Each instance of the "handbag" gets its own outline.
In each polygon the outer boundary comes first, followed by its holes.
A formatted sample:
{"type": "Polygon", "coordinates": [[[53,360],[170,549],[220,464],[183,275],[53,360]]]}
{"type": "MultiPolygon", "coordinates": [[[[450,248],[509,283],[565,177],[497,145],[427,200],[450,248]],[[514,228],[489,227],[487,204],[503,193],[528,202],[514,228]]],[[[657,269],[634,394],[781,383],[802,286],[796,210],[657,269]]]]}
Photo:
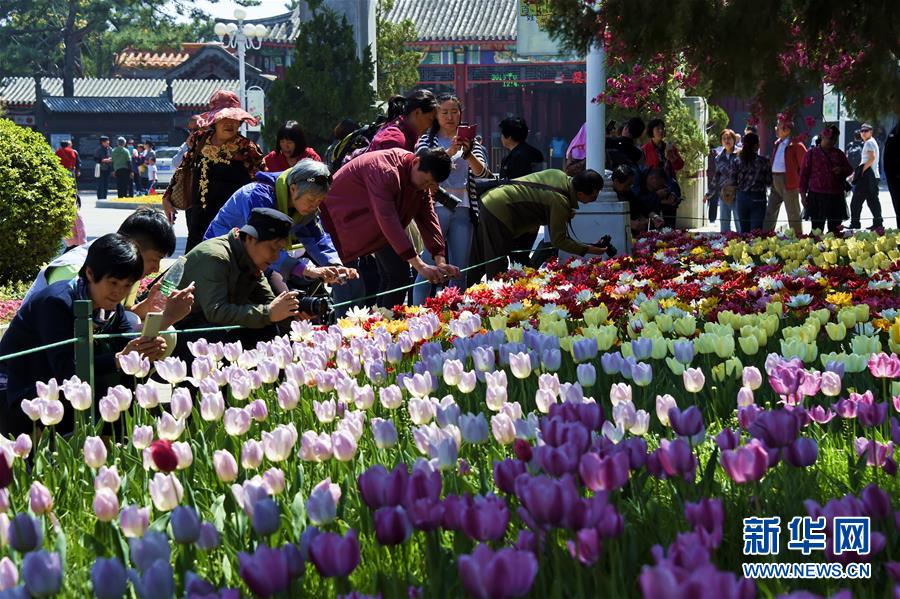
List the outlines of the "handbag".
{"type": "Polygon", "coordinates": [[[164,195],[164,201],[168,201],[174,208],[181,210],[186,210],[192,206],[193,200],[193,156],[199,154],[205,144],[207,137],[198,138],[197,146],[188,151],[181,163],[173,174],[171,182],[164,195]]]}
{"type": "Polygon", "coordinates": [[[737,190],[737,186],[733,185],[726,185],[722,187],[720,194],[721,200],[726,204],[730,206],[734,203],[736,196],[737,190]]]}
{"type": "MultiPolygon", "coordinates": [[[[842,187],[845,195],[852,191],[853,187],[851,183],[849,183],[845,177],[842,181],[842,187]]],[[[823,148],[819,148],[821,152],[824,156],[829,165],[829,167],[833,169],[834,167],[833,163],[829,157],[827,152],[823,148]]]]}

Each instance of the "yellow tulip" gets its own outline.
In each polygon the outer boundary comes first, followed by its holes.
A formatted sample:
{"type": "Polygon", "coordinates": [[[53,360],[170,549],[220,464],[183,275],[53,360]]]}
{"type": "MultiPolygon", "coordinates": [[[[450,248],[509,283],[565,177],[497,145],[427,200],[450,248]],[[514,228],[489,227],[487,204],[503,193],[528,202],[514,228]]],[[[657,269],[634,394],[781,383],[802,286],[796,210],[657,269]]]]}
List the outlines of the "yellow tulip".
{"type": "Polygon", "coordinates": [[[825,308],[824,308],[810,312],[810,317],[817,319],[820,326],[824,326],[830,320],[831,316],[831,311],[825,308]]]}
{"type": "Polygon", "coordinates": [[[891,326],[890,331],[891,340],[896,344],[900,344],[900,317],[897,317],[894,322],[891,326]]]}
{"type": "Polygon", "coordinates": [[[618,328],[614,325],[607,325],[599,328],[601,332],[597,339],[599,351],[606,351],[610,349],[618,338],[618,328]]]}
{"type": "Polygon", "coordinates": [[[692,337],[696,331],[696,319],[691,315],[685,315],[675,321],[674,326],[676,333],[684,337],[692,337]]]}
{"type": "Polygon", "coordinates": [[[729,376],[738,379],[742,378],[743,369],[743,365],[741,361],[736,355],[724,362],[727,376],[729,376]]]}
{"type": "Polygon", "coordinates": [[[660,360],[664,358],[668,355],[668,347],[665,339],[661,337],[653,337],[653,345],[651,355],[652,358],[656,360],[660,360]]]}
{"type": "Polygon", "coordinates": [[[851,348],[854,354],[866,354],[877,353],[881,351],[881,341],[876,337],[871,337],[863,335],[855,335],[851,341],[851,348]]]}
{"type": "Polygon", "coordinates": [[[621,355],[625,358],[633,355],[632,345],[630,341],[626,341],[621,344],[620,349],[621,355]]]}
{"type": "Polygon", "coordinates": [[[488,320],[493,330],[502,330],[507,328],[508,317],[505,315],[500,314],[500,315],[491,316],[488,320]]]}
{"type": "Polygon", "coordinates": [[[656,316],[655,320],[655,324],[659,327],[660,331],[664,333],[668,333],[672,331],[674,326],[674,319],[671,314],[667,314],[661,313],[656,316]]]}
{"type": "MultiPolygon", "coordinates": [[[[771,302],[766,305],[766,309],[765,311],[767,315],[774,315],[779,318],[783,316],[783,304],[780,302],[774,301],[776,302],[771,302]]],[[[771,335],[771,331],[769,334],[771,335]]]]}
{"type": "Polygon", "coordinates": [[[709,333],[701,333],[695,341],[695,348],[698,353],[703,354],[709,354],[715,351],[713,340],[715,336],[709,333]]]}
{"type": "Polygon", "coordinates": [[[720,363],[712,367],[711,372],[713,380],[717,382],[723,382],[726,377],[726,371],[724,363],[720,363]]]}
{"type": "Polygon", "coordinates": [[[806,353],[806,344],[796,339],[787,339],[781,341],[781,354],[785,359],[800,358],[801,360],[805,359],[806,353]]]}
{"type": "Polygon", "coordinates": [[[857,322],[861,323],[868,322],[870,318],[870,309],[869,304],[861,303],[854,306],[854,310],[856,315],[857,322]]]}
{"type": "Polygon", "coordinates": [[[829,338],[833,341],[842,341],[846,337],[847,331],[847,327],[841,322],[837,323],[827,323],[825,326],[826,332],[829,338]]]}
{"type": "Polygon", "coordinates": [[[683,365],[672,357],[666,358],[666,363],[669,368],[674,375],[679,377],[683,375],[685,369],[684,365],[683,365]]]}
{"type": "Polygon", "coordinates": [[[641,332],[639,337],[644,337],[651,338],[663,336],[660,330],[656,322],[646,322],[641,332]]]}
{"type": "Polygon", "coordinates": [[[744,354],[749,356],[753,356],[757,354],[760,346],[756,336],[741,336],[738,340],[740,347],[744,354]]]}
{"type": "Polygon", "coordinates": [[[652,319],[659,311],[659,304],[654,300],[648,300],[641,303],[639,307],[639,312],[648,320],[652,319]]]}
{"type": "Polygon", "coordinates": [[[584,321],[590,326],[595,327],[605,322],[608,317],[608,308],[602,303],[601,305],[589,308],[584,311],[584,321]]]}
{"type": "Polygon", "coordinates": [[[732,335],[725,336],[721,335],[716,335],[713,342],[714,351],[719,358],[726,358],[734,355],[735,347],[734,339],[732,335]]]}
{"type": "Polygon", "coordinates": [[[505,331],[506,337],[508,342],[513,343],[521,343],[523,339],[524,330],[520,327],[506,328],[505,331]]]}
{"type": "Polygon", "coordinates": [[[573,337],[571,336],[562,336],[559,341],[560,347],[562,351],[567,352],[571,352],[574,342],[583,338],[584,337],[578,336],[573,337]]]}
{"type": "Polygon", "coordinates": [[[817,359],[818,355],[818,346],[814,339],[813,341],[805,344],[806,348],[805,354],[802,360],[806,363],[812,363],[817,359]]]}

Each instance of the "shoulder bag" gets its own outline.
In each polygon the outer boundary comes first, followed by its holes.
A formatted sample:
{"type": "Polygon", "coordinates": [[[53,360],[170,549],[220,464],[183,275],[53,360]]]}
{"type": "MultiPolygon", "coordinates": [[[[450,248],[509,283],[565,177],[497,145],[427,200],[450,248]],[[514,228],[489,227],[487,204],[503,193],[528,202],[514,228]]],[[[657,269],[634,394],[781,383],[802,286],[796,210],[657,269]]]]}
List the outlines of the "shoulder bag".
{"type": "Polygon", "coordinates": [[[171,182],[166,191],[164,197],[175,208],[181,210],[186,210],[191,207],[193,200],[193,167],[194,157],[201,152],[206,143],[207,136],[202,136],[198,138],[196,147],[189,150],[180,164],[173,174],[171,182]]]}

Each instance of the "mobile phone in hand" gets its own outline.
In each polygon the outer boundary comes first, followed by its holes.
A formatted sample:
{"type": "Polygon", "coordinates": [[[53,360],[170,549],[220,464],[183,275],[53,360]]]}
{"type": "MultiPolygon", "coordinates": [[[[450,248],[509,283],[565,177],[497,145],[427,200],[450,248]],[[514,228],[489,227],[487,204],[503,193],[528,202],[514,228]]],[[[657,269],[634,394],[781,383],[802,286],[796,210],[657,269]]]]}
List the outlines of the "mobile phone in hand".
{"type": "Polygon", "coordinates": [[[477,134],[477,125],[462,124],[457,127],[456,137],[469,141],[474,141],[477,134]]]}
{"type": "Polygon", "coordinates": [[[143,324],[142,336],[150,338],[156,337],[160,331],[163,318],[163,312],[151,312],[147,314],[143,324]]]}

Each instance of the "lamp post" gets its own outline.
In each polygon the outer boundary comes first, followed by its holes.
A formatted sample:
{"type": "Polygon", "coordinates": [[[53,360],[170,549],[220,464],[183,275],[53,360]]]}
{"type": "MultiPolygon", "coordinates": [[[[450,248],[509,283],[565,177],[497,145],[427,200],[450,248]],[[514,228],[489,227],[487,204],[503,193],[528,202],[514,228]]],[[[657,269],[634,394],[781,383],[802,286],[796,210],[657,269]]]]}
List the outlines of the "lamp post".
{"type": "MultiPolygon", "coordinates": [[[[245,65],[246,49],[259,50],[263,41],[268,32],[267,28],[263,25],[256,25],[251,23],[243,24],[247,14],[241,7],[234,10],[234,17],[237,23],[232,22],[228,23],[217,22],[213,30],[224,46],[237,49],[239,69],[239,89],[238,93],[242,109],[247,109],[246,94],[245,65]]],[[[246,125],[242,124],[241,129],[245,134],[246,125]]]]}

